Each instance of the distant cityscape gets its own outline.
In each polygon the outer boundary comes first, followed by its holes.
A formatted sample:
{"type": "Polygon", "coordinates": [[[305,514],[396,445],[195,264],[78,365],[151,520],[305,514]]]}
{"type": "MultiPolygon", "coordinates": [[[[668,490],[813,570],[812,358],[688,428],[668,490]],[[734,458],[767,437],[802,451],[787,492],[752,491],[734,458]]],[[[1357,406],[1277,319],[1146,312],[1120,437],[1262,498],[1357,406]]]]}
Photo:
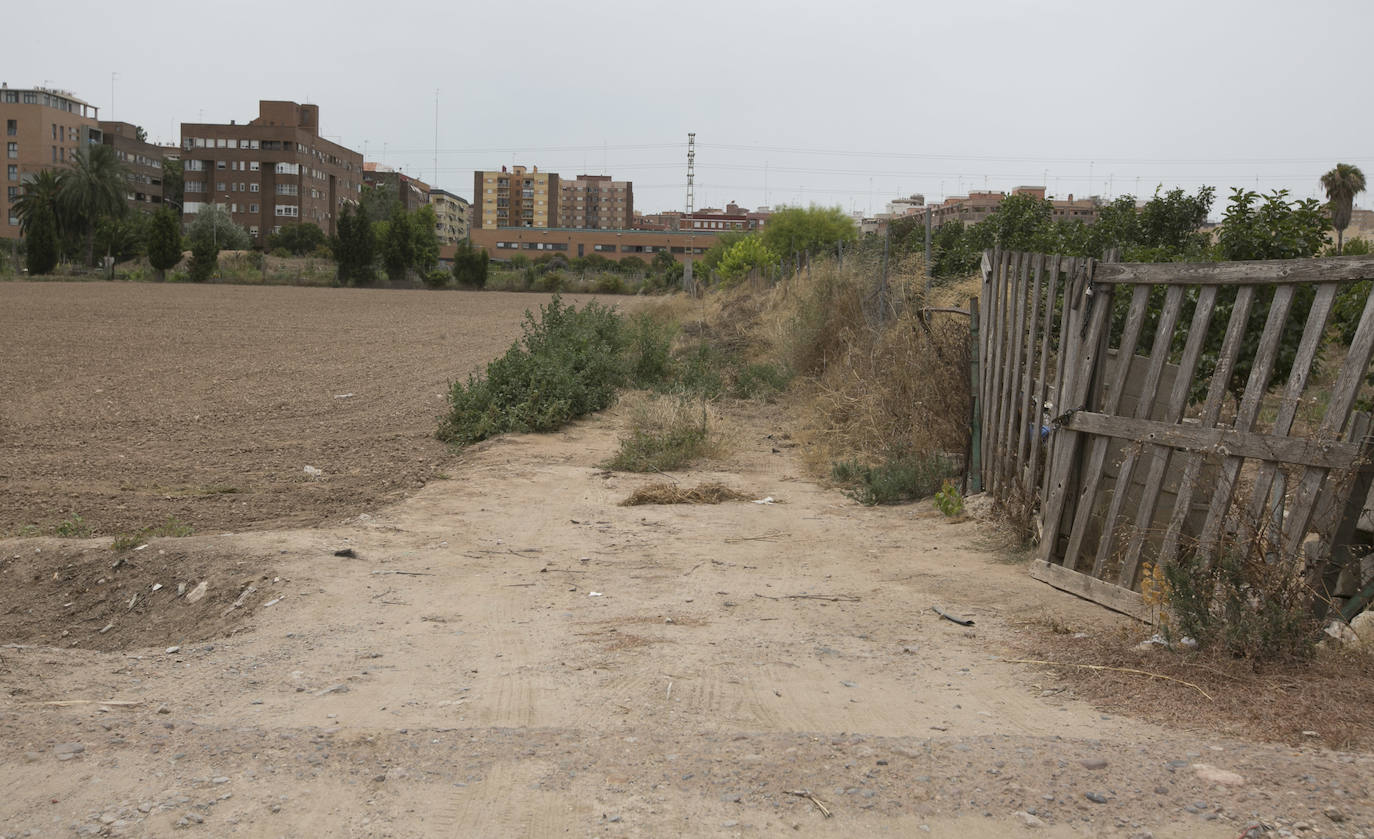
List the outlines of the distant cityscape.
{"type": "MultiPolygon", "coordinates": [[[[46,87],[16,88],[0,83],[0,118],[5,124],[6,186],[0,205],[0,238],[19,239],[21,229],[14,207],[26,179],[44,170],[69,166],[77,149],[86,144],[108,144],[127,167],[129,207],[150,212],[166,203],[186,217],[211,204],[223,209],[260,245],[284,224],[309,221],[331,235],[343,205],[360,201],[365,186],[392,193],[407,212],[428,204],[434,211],[442,258],[448,260],[464,238],[500,261],[520,253],[537,256],[550,252],[576,258],[595,254],[615,260],[667,252],[678,258],[707,251],[723,233],[761,231],[767,224],[772,207],[745,208],[731,201],[725,207],[643,213],[635,208],[633,182],[602,174],[567,178],[533,165],[474,171],[471,199],[373,161],[322,136],[319,105],[262,99],[256,118],[225,123],[181,123],[178,145],[152,145],[135,123],[99,120],[99,108],[66,91],[46,87]],[[166,160],[181,161],[182,194],[167,194],[163,168],[166,160]]],[[[892,219],[912,217],[935,228],[953,220],[972,225],[990,216],[1008,195],[986,189],[928,204],[920,193],[892,199],[878,215],[852,214],[861,234],[882,234],[892,219]]],[[[1094,223],[1104,202],[1100,197],[1048,197],[1044,186],[1019,186],[1011,192],[1050,200],[1054,218],[1094,223]]],[[[1374,212],[1355,210],[1351,234],[1374,230],[1374,212]]]]}

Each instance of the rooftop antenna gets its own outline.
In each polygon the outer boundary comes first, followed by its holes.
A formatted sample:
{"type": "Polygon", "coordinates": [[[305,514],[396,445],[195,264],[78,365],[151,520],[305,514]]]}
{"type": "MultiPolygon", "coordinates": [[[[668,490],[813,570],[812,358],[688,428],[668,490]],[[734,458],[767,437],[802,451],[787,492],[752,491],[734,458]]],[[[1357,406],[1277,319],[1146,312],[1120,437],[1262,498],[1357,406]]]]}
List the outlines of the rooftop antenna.
{"type": "Polygon", "coordinates": [[[687,172],[686,213],[690,216],[694,211],[695,196],[694,189],[695,134],[696,132],[688,132],[687,172]]]}
{"type": "Polygon", "coordinates": [[[113,121],[115,113],[114,105],[115,101],[115,83],[118,77],[118,72],[111,72],[111,97],[109,119],[113,121]]]}

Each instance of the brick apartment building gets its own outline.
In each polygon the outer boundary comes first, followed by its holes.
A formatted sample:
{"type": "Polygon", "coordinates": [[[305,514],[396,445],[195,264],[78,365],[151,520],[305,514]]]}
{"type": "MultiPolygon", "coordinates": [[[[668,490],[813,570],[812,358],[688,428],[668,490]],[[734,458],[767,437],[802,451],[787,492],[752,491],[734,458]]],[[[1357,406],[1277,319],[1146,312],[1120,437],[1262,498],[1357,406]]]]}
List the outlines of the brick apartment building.
{"type": "Polygon", "coordinates": [[[429,193],[429,203],[435,212],[436,220],[436,232],[441,246],[454,246],[469,235],[471,206],[467,200],[459,196],[440,189],[431,189],[429,193]]]}
{"type": "Polygon", "coordinates": [[[716,243],[719,231],[596,230],[565,228],[474,228],[470,234],[474,247],[484,248],[492,260],[507,261],[519,254],[531,259],[549,255],[560,255],[567,259],[596,255],[617,261],[633,257],[649,262],[660,252],[667,252],[680,261],[688,254],[700,255],[716,243]]]}
{"type": "Polygon", "coordinates": [[[261,242],[284,223],[313,222],[328,234],[334,234],[339,211],[346,202],[358,202],[363,181],[363,155],[319,136],[319,106],[288,101],[261,100],[258,117],[245,124],[182,123],[181,130],[184,173],[185,215],[193,215],[207,204],[219,204],[230,212],[234,220],[261,242]]]}
{"type": "Polygon", "coordinates": [[[164,200],[162,185],[164,152],[162,148],[138,138],[138,127],[126,122],[100,121],[103,143],[114,148],[116,156],[128,169],[127,177],[129,184],[127,199],[131,209],[150,212],[159,208],[164,200]]]}
{"type": "Polygon", "coordinates": [[[649,230],[708,232],[738,231],[755,232],[763,229],[771,213],[766,206],[752,212],[732,201],[723,208],[705,208],[690,214],[674,211],[667,211],[639,216],[635,226],[640,229],[649,230]]]}
{"type": "Polygon", "coordinates": [[[506,227],[551,228],[560,226],[559,207],[560,181],[557,173],[539,172],[537,165],[531,169],[519,165],[509,168],[503,165],[500,171],[478,171],[474,172],[473,229],[494,229],[506,227]]]}
{"type": "Polygon", "coordinates": [[[0,196],[0,238],[19,239],[19,222],[13,204],[21,194],[25,178],[47,169],[67,167],[79,147],[102,142],[97,108],[77,98],[70,92],[43,87],[13,88],[0,83],[0,121],[4,126],[4,189],[0,196]]]}
{"type": "Polygon", "coordinates": [[[634,212],[632,181],[615,181],[608,175],[580,175],[573,180],[560,180],[558,217],[563,227],[582,229],[629,229],[633,227],[634,212]]]}

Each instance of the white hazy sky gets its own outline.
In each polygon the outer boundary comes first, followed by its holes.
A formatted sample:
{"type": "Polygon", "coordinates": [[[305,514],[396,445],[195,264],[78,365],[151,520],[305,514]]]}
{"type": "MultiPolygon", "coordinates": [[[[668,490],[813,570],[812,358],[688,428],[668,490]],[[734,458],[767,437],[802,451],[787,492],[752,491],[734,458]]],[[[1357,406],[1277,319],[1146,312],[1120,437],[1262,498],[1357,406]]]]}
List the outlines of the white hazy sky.
{"type": "Polygon", "coordinates": [[[1217,213],[1232,185],[1322,198],[1317,179],[1336,162],[1354,163],[1374,177],[1374,109],[1368,103],[1374,4],[1368,0],[1151,0],[1147,2],[1040,0],[815,2],[811,0],[504,2],[187,2],[65,0],[11,4],[4,14],[5,46],[0,55],[0,79],[20,88],[40,84],[71,90],[110,117],[143,125],[153,140],[176,141],[180,122],[251,120],[261,98],[316,102],[324,135],[442,188],[471,198],[472,170],[520,162],[563,174],[607,173],[634,181],[638,210],[681,209],[685,199],[686,132],[697,132],[696,206],[822,203],[875,212],[894,196],[920,191],[930,200],[975,189],[1045,183],[1054,196],[1148,194],[1157,186],[1217,186],[1217,213]]]}

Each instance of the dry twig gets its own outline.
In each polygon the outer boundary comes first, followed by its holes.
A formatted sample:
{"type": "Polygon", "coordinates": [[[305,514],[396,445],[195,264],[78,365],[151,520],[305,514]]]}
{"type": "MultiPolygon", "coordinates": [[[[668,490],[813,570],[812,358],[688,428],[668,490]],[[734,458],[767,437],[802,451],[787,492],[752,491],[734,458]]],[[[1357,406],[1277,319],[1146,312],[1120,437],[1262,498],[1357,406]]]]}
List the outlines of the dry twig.
{"type": "Polygon", "coordinates": [[[815,795],[808,790],[785,790],[785,794],[801,797],[808,799],[815,805],[825,818],[830,818],[833,814],[815,795]]]}
{"type": "Polygon", "coordinates": [[[1210,702],[1215,700],[1197,684],[1166,675],[1137,669],[1100,665],[1094,665],[1056,662],[1038,659],[1003,659],[1008,663],[1032,664],[1083,669],[1094,671],[1106,671],[1126,673],[1174,682],[1190,687],[1197,691],[1210,702]]]}

